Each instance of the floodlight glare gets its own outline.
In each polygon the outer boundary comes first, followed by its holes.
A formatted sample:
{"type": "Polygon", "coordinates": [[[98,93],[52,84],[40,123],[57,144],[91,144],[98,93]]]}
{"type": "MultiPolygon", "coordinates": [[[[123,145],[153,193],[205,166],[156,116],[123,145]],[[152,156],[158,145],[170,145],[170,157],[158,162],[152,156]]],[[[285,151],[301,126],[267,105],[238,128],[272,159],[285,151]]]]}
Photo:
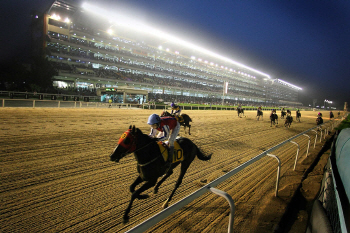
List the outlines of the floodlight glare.
{"type": "Polygon", "coordinates": [[[112,20],[116,24],[123,27],[127,27],[128,29],[144,33],[148,33],[161,38],[172,42],[189,48],[213,57],[224,61],[238,66],[242,68],[250,70],[261,75],[265,76],[270,79],[269,75],[257,70],[239,63],[215,53],[191,43],[185,41],[181,39],[176,37],[154,28],[127,16],[123,15],[118,12],[118,16],[114,12],[110,12],[88,3],[84,3],[82,6],[85,10],[89,11],[94,14],[98,15],[100,17],[107,18],[108,20],[112,20]]]}
{"type": "Polygon", "coordinates": [[[289,86],[298,90],[302,90],[303,89],[299,87],[289,83],[280,79],[278,79],[278,83],[279,82],[285,85],[289,86]]]}

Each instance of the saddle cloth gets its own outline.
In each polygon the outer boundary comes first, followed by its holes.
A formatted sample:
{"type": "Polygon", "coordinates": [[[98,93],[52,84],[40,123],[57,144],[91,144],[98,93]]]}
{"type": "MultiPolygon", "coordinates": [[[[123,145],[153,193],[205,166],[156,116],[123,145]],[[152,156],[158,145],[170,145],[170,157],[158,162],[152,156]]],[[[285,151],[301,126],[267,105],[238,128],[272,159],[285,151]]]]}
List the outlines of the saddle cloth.
{"type": "MultiPolygon", "coordinates": [[[[174,153],[172,157],[172,163],[177,163],[175,162],[183,161],[183,151],[181,147],[180,146],[176,140],[174,143],[174,153]]],[[[168,147],[166,143],[167,142],[162,142],[161,141],[157,142],[158,145],[161,153],[165,162],[166,161],[168,160],[168,147]]]]}
{"type": "Polygon", "coordinates": [[[180,115],[179,116],[175,116],[176,120],[180,123],[183,123],[184,121],[183,117],[180,115]]]}

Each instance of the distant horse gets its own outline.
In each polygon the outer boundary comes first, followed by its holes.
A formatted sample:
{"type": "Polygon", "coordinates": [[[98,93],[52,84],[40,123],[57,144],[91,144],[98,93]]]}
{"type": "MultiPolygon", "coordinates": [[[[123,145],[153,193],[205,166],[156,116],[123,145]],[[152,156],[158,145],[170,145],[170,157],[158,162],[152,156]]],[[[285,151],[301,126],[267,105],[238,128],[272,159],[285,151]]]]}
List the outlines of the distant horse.
{"type": "Polygon", "coordinates": [[[286,118],[284,125],[284,126],[289,128],[291,125],[293,121],[293,117],[291,115],[287,115],[286,118]]]}
{"type": "Polygon", "coordinates": [[[154,186],[154,193],[158,192],[159,187],[169,176],[173,174],[173,168],[174,168],[181,163],[181,168],[179,177],[175,185],[175,187],[168,198],[163,205],[163,208],[166,208],[171,200],[175,192],[180,185],[185,174],[190,165],[196,156],[201,160],[205,161],[210,160],[212,154],[206,156],[201,151],[189,138],[180,138],[176,140],[184,152],[181,154],[181,149],[175,152],[177,157],[179,154],[183,155],[183,160],[174,162],[168,170],[165,165],[166,163],[156,139],[150,138],[147,134],[143,134],[140,129],[130,126],[129,129],[123,133],[119,140],[118,145],[110,156],[110,160],[117,162],[128,154],[133,153],[137,162],[137,170],[139,174],[135,181],[130,185],[131,199],[127,208],[125,211],[123,218],[124,223],[129,222],[129,213],[131,209],[133,201],[136,199],[145,199],[150,196],[141,193],[154,186]],[[136,187],[143,182],[145,182],[139,189],[135,190],[136,187]],[[158,177],[162,177],[160,181],[157,183],[158,177]]]}
{"type": "Polygon", "coordinates": [[[259,122],[260,116],[263,121],[263,111],[259,109],[257,111],[257,119],[259,122]]]}
{"type": "Polygon", "coordinates": [[[286,115],[286,111],[282,110],[281,111],[281,119],[285,119],[284,118],[286,115]]]}
{"type": "Polygon", "coordinates": [[[301,115],[300,111],[296,111],[296,119],[299,123],[300,122],[301,116],[301,115]]]}
{"type": "MultiPolygon", "coordinates": [[[[188,131],[189,135],[191,135],[190,130],[191,127],[190,122],[192,122],[192,119],[186,114],[181,114],[177,119],[181,126],[184,126],[185,134],[187,133],[186,131],[186,127],[188,127],[188,131]]],[[[169,116],[176,117],[170,113],[166,111],[162,111],[164,112],[161,115],[161,117],[165,116],[169,116]]]]}
{"type": "Polygon", "coordinates": [[[243,115],[244,117],[244,109],[240,107],[238,107],[237,110],[238,117],[242,118],[243,115]]]}
{"type": "Polygon", "coordinates": [[[270,125],[272,128],[272,123],[273,125],[278,124],[278,115],[274,112],[273,111],[270,115],[270,117],[271,125],[270,125]]]}

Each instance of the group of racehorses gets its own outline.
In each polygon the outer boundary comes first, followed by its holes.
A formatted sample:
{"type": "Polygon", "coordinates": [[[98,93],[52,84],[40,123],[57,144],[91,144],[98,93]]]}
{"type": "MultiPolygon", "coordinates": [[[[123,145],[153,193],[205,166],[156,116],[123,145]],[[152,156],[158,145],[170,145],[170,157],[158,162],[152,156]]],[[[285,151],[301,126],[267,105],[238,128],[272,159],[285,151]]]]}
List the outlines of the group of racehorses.
{"type": "MultiPolygon", "coordinates": [[[[291,125],[293,121],[293,117],[291,115],[291,111],[289,110],[285,111],[283,108],[281,111],[281,119],[285,119],[285,121],[284,126],[289,128],[291,125]]],[[[271,124],[270,126],[278,124],[278,116],[276,112],[276,110],[272,110],[271,114],[270,115],[270,120],[271,124]]],[[[256,115],[257,120],[263,119],[263,111],[260,109],[258,109],[257,112],[257,117],[256,115]]],[[[300,122],[301,114],[299,110],[297,111],[296,112],[296,119],[299,123],[300,122]]]]}
{"type": "MultiPolygon", "coordinates": [[[[289,110],[285,111],[283,110],[285,109],[281,110],[281,119],[284,119],[285,117],[285,121],[284,126],[288,128],[290,127],[293,121],[293,117],[291,115],[291,111],[289,110]]],[[[270,115],[270,120],[271,124],[270,126],[271,128],[273,124],[274,125],[278,124],[278,115],[276,114],[276,110],[272,110],[272,111],[270,115]]],[[[299,123],[300,121],[301,115],[300,111],[296,111],[296,119],[299,123]]],[[[259,119],[258,117],[259,113],[257,115],[258,120],[259,119]]]]}

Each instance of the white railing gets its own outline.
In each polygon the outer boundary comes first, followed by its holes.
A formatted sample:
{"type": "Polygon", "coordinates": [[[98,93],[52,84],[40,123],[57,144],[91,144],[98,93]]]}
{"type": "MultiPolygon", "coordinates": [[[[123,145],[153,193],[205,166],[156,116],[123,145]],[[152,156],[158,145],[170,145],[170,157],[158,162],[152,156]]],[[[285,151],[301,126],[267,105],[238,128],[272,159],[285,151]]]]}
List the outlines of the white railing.
{"type": "MultiPolygon", "coordinates": [[[[294,171],[296,165],[299,152],[300,146],[292,140],[301,136],[306,136],[306,133],[311,132],[316,132],[315,138],[317,139],[317,133],[316,128],[321,133],[329,128],[325,128],[326,124],[330,124],[332,129],[334,128],[334,124],[338,124],[341,122],[340,120],[336,121],[333,120],[312,128],[292,137],[277,145],[265,151],[253,158],[234,169],[224,175],[209,183],[171,206],[163,210],[157,214],[146,220],[140,224],[127,231],[129,233],[143,232],[147,230],[151,227],[155,225],[191,202],[205,193],[209,191],[226,198],[225,199],[229,202],[231,210],[229,223],[228,228],[228,232],[233,232],[234,212],[234,203],[231,197],[226,193],[222,191],[215,188],[218,185],[239,172],[250,165],[256,162],[265,156],[269,156],[277,159],[278,163],[277,174],[276,186],[275,191],[275,196],[278,196],[278,192],[280,173],[281,163],[279,158],[275,155],[271,154],[271,152],[288,143],[292,143],[298,145],[294,167],[294,171]]],[[[309,138],[307,152],[308,154],[310,143],[310,137],[307,135],[309,138]]],[[[316,139],[315,142],[316,145],[316,139]]]]}
{"type": "Polygon", "coordinates": [[[79,101],[45,100],[23,99],[1,99],[1,107],[27,107],[36,108],[41,107],[62,108],[79,108],[94,107],[99,108],[104,107],[108,108],[110,104],[112,108],[132,108],[132,104],[114,103],[110,103],[112,104],[101,102],[93,102],[79,101]]]}

